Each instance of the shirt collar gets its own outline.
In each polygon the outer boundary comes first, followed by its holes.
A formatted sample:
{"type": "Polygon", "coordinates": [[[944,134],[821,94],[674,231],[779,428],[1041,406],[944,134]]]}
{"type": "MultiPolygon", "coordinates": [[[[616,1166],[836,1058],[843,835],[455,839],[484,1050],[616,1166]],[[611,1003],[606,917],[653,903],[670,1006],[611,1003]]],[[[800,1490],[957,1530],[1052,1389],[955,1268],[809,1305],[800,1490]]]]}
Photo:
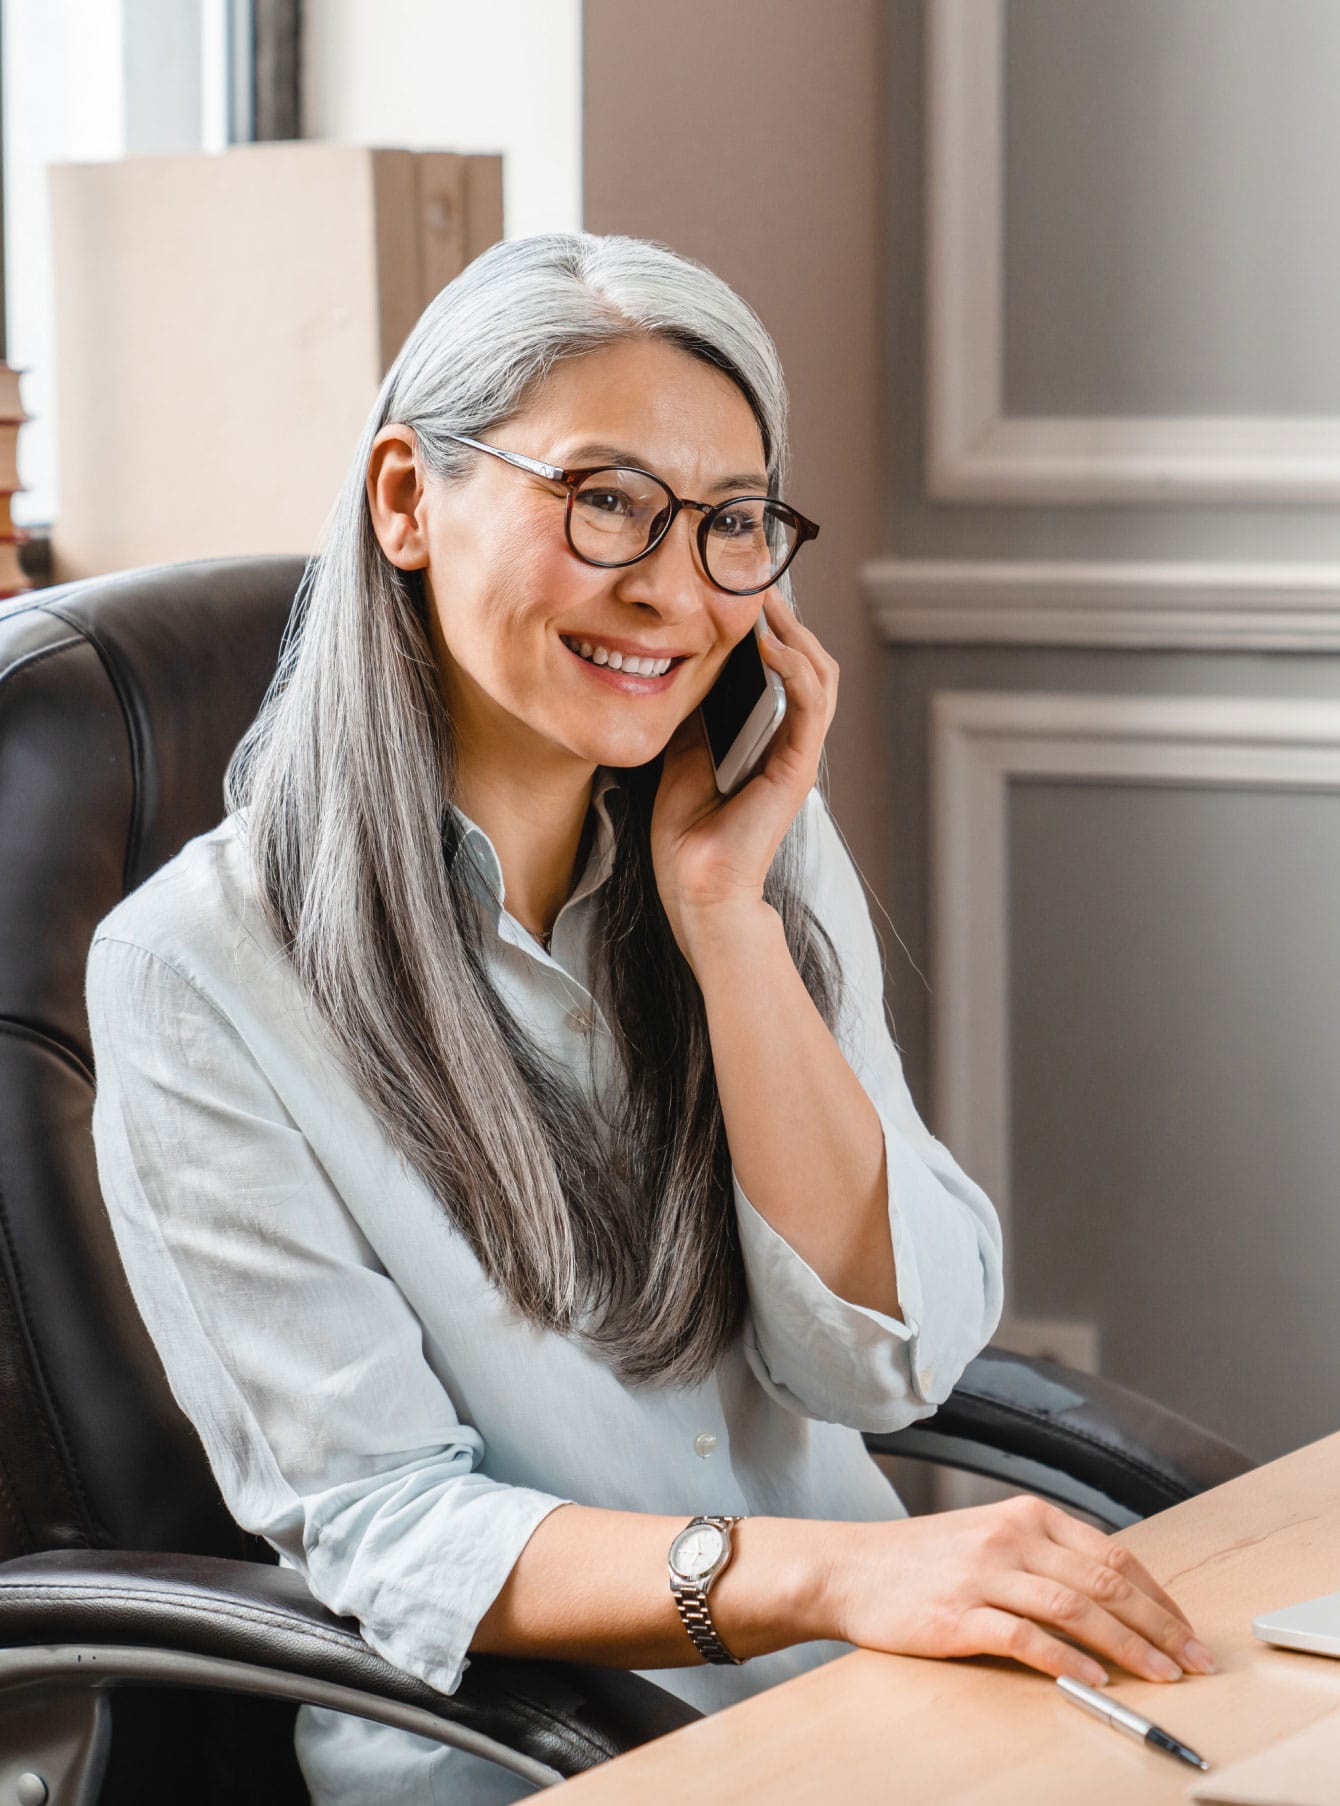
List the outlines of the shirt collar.
{"type": "MultiPolygon", "coordinates": [[[[595,835],[584,869],[565,908],[591,895],[604,884],[612,872],[617,836],[611,808],[624,806],[625,800],[617,769],[598,767],[593,781],[591,803],[596,815],[595,835]]],[[[500,914],[505,905],[505,882],[496,850],[486,831],[465,814],[455,803],[451,802],[448,807],[457,824],[459,833],[458,853],[469,857],[471,873],[491,904],[500,914]]]]}

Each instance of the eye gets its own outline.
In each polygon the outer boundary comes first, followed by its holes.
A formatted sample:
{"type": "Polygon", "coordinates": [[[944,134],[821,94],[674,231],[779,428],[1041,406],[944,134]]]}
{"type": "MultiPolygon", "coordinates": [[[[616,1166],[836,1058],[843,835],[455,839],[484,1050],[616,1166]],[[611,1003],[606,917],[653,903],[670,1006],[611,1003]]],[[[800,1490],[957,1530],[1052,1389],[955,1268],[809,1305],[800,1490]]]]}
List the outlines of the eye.
{"type": "Polygon", "coordinates": [[[618,489],[600,489],[584,488],[578,492],[577,501],[592,512],[612,515],[627,514],[632,511],[633,503],[626,493],[618,489]]]}
{"type": "Polygon", "coordinates": [[[714,517],[712,523],[712,532],[715,536],[726,539],[754,538],[763,533],[763,505],[758,503],[741,502],[732,505],[714,517]]]}

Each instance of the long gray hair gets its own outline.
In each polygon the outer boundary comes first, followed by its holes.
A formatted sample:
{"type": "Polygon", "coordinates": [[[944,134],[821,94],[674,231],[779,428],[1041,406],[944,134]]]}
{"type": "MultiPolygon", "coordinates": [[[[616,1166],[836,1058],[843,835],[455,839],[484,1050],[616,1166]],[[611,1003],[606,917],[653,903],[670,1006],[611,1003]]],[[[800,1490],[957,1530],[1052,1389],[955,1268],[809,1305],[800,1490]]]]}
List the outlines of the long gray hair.
{"type": "MultiPolygon", "coordinates": [[[[749,401],[759,424],[773,494],[786,483],[786,397],[776,348],[752,309],[710,271],[653,243],[620,236],[554,234],[495,244],[434,298],[411,333],[378,393],[318,555],[306,570],[273,685],[225,776],[225,802],[242,817],[257,889],[273,930],[304,981],[347,1069],[401,1156],[423,1176],[493,1282],[532,1324],[582,1337],[629,1383],[695,1384],[708,1377],[740,1328],[746,1300],[727,1148],[701,994],[668,926],[651,865],[649,825],[661,760],[623,773],[613,872],[599,892],[593,931],[593,992],[604,1009],[626,1081],[612,1121],[529,1038],[487,978],[478,900],[471,891],[452,810],[454,736],[436,673],[419,573],[403,574],[380,551],[364,490],[374,436],[391,421],[413,429],[426,467],[443,481],[462,474],[472,458],[444,435],[482,436],[523,409],[556,363],[634,336],[656,335],[725,370],[749,401]]],[[[765,884],[804,982],[831,1027],[841,984],[832,947],[799,894],[804,850],[793,826],[765,884]]]]}

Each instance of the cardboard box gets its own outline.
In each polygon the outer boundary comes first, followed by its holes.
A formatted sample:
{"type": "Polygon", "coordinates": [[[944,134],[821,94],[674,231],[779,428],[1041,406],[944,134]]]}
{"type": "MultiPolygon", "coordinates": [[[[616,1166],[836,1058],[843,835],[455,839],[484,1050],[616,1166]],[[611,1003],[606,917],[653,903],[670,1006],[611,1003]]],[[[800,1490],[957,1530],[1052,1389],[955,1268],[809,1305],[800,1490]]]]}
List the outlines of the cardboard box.
{"type": "Polygon", "coordinates": [[[226,151],[51,168],[61,498],[52,546],[57,580],[166,561],[237,554],[306,553],[315,548],[381,379],[426,301],[502,233],[502,157],[412,152],[301,142],[239,146],[226,151]]]}

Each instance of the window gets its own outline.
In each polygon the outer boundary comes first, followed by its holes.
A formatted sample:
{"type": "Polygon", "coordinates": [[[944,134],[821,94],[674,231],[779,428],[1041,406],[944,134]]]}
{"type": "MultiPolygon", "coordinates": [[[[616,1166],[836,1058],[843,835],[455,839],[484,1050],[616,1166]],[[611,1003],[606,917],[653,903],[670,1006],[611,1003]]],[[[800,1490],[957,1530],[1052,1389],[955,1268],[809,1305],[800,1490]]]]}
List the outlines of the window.
{"type": "Polygon", "coordinates": [[[14,517],[20,526],[49,526],[58,509],[55,427],[54,311],[45,174],[50,162],[102,160],[153,152],[212,150],[252,137],[252,0],[3,0],[0,28],[3,69],[4,289],[7,362],[25,373],[21,392],[30,420],[19,437],[19,465],[25,493],[15,498],[14,517]]]}

